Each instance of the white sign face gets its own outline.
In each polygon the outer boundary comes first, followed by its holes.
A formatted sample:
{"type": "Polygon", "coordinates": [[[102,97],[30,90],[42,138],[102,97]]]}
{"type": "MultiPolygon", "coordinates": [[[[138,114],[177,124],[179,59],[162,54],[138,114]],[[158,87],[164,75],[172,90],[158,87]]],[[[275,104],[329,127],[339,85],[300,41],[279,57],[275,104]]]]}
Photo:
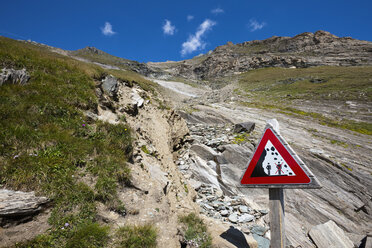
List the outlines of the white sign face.
{"type": "Polygon", "coordinates": [[[268,176],[295,176],[295,174],[275,148],[272,143],[268,140],[265,146],[266,155],[264,160],[262,164],[264,171],[268,176]]]}

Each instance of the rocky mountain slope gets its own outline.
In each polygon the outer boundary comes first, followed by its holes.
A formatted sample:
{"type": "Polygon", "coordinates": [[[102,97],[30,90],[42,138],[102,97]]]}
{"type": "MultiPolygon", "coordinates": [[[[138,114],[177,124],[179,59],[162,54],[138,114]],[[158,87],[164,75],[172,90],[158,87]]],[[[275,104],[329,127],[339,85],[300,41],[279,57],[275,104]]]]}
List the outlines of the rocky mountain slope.
{"type": "Polygon", "coordinates": [[[349,37],[338,37],[328,32],[322,31],[318,31],[314,33],[306,32],[293,37],[279,37],[275,36],[264,40],[257,40],[236,44],[229,42],[226,45],[220,46],[207,54],[196,57],[192,59],[178,62],[170,62],[148,63],[150,68],[161,69],[174,76],[180,76],[188,79],[213,81],[219,78],[237,73],[245,72],[253,69],[271,67],[292,67],[303,68],[313,66],[330,65],[341,66],[372,65],[372,42],[353,39],[349,37]]]}
{"type": "Polygon", "coordinates": [[[80,61],[40,45],[30,44],[0,37],[0,58],[1,70],[0,113],[1,117],[0,148],[0,247],[179,247],[189,243],[222,245],[227,242],[218,236],[229,227],[223,225],[207,230],[206,223],[214,222],[198,217],[198,207],[194,200],[196,193],[178,170],[174,162],[174,151],[180,149],[188,130],[184,120],[167,107],[155,84],[128,70],[115,70],[80,61]],[[185,233],[190,228],[197,231],[185,233]]]}
{"type": "Polygon", "coordinates": [[[281,133],[318,178],[323,186],[322,190],[286,190],[286,226],[288,247],[324,247],[326,237],[333,237],[340,247],[361,247],[370,241],[371,229],[372,171],[370,165],[372,122],[370,113],[372,108],[371,42],[337,37],[323,31],[305,33],[292,37],[274,37],[266,40],[224,45],[207,54],[187,61],[143,64],[116,57],[91,47],[75,51],[67,51],[31,42],[18,42],[0,38],[0,65],[6,69],[2,74],[0,111],[5,129],[0,134],[3,143],[0,147],[0,194],[6,205],[0,205],[0,244],[6,247],[21,241],[20,247],[72,247],[89,243],[99,247],[126,247],[124,237],[142,238],[151,247],[188,247],[268,247],[270,240],[267,189],[240,189],[237,184],[255,147],[267,120],[275,118],[279,121],[281,133]],[[25,202],[17,201],[24,196],[25,202]],[[61,183],[66,186],[60,190],[61,183]]]}

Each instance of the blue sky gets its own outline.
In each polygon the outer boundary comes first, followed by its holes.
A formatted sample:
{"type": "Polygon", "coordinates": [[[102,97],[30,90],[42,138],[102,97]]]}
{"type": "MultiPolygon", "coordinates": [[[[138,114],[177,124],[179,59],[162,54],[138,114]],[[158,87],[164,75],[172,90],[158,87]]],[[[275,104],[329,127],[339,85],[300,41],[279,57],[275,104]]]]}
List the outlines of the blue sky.
{"type": "Polygon", "coordinates": [[[236,43],[253,40],[265,39],[275,35],[280,36],[293,36],[303,32],[314,32],[318,30],[326,30],[338,36],[350,36],[357,39],[372,41],[372,1],[368,0],[360,1],[340,0],[286,1],[198,0],[131,1],[127,0],[115,1],[108,0],[104,1],[92,0],[88,1],[70,0],[59,1],[47,0],[13,0],[1,2],[0,29],[0,35],[18,39],[29,39],[67,50],[74,50],[88,46],[93,46],[117,56],[142,62],[154,61],[179,60],[191,58],[201,53],[205,53],[229,41],[236,43]]]}

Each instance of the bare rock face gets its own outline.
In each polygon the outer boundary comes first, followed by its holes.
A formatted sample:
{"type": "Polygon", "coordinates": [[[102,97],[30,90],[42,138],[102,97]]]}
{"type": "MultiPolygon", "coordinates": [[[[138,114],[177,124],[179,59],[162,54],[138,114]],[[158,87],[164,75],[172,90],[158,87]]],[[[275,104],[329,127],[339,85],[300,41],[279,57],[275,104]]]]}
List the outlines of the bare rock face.
{"type": "Polygon", "coordinates": [[[20,70],[8,69],[5,68],[0,71],[0,86],[4,84],[18,84],[23,85],[27,83],[29,81],[30,77],[29,73],[24,69],[20,70]]]}
{"type": "Polygon", "coordinates": [[[34,215],[42,210],[45,206],[45,204],[49,202],[48,198],[44,197],[36,197],[34,192],[26,192],[9,190],[5,189],[0,189],[0,218],[4,220],[9,219],[21,218],[34,215]]]}
{"type": "Polygon", "coordinates": [[[318,248],[353,248],[354,246],[352,242],[345,234],[343,230],[339,227],[331,220],[323,224],[314,227],[310,230],[309,235],[314,242],[318,248]]]}

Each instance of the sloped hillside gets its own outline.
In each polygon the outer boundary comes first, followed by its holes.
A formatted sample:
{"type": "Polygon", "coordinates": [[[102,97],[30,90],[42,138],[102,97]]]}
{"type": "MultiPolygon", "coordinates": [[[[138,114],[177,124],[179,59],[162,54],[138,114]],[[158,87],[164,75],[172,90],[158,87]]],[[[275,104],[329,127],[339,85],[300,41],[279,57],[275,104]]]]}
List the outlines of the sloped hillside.
{"type": "Polygon", "coordinates": [[[184,121],[168,108],[161,96],[157,94],[156,85],[130,70],[104,70],[101,66],[83,62],[52,52],[44,47],[0,37],[0,62],[2,82],[0,88],[0,196],[2,204],[0,210],[0,247],[106,247],[177,247],[182,242],[198,242],[210,246],[211,239],[203,222],[195,213],[197,209],[193,202],[194,193],[183,179],[173,161],[173,150],[178,149],[188,131],[184,121]],[[199,223],[199,231],[188,237],[184,236],[187,229],[192,228],[195,223],[199,223]],[[20,82],[13,72],[27,73],[24,81],[20,82]],[[206,238],[190,241],[200,236],[206,238]]]}

